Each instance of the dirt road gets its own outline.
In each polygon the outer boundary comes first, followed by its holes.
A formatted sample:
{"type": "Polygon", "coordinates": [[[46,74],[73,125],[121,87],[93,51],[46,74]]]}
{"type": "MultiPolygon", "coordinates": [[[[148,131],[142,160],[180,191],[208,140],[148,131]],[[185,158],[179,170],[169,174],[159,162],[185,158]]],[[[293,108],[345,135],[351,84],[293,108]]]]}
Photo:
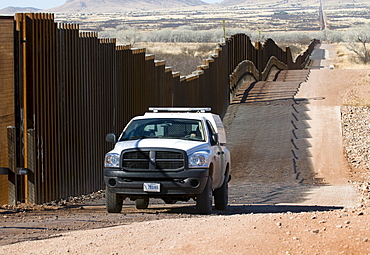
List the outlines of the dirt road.
{"type": "Polygon", "coordinates": [[[335,62],[336,49],[331,45],[324,45],[312,55],[313,63],[311,70],[280,72],[277,79],[253,84],[252,90],[247,83],[238,93],[239,97],[232,104],[225,119],[228,131],[229,148],[232,153],[232,180],[230,184],[230,209],[225,213],[216,210],[212,216],[196,216],[194,204],[190,203],[177,204],[170,207],[158,202],[151,204],[148,210],[137,211],[131,202],[126,203],[121,214],[107,214],[104,210],[104,201],[98,193],[95,199],[59,210],[52,207],[40,207],[34,212],[15,212],[11,209],[0,211],[0,229],[2,234],[0,238],[0,254],[193,254],[282,254],[370,254],[370,209],[362,204],[356,186],[348,182],[360,178],[347,163],[343,151],[341,119],[341,107],[354,95],[359,96],[361,81],[366,82],[370,74],[369,70],[332,70],[327,67],[335,62]]]}

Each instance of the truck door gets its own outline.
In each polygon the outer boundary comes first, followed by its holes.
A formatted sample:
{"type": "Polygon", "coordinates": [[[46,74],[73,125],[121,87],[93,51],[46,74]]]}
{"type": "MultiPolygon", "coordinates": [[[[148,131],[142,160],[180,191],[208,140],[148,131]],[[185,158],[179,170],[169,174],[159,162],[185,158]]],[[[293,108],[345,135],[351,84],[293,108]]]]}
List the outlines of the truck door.
{"type": "Polygon", "coordinates": [[[216,134],[215,130],[210,122],[210,121],[207,120],[207,126],[208,132],[210,136],[210,141],[213,153],[213,161],[214,163],[212,181],[213,179],[212,186],[214,188],[218,188],[221,184],[223,180],[223,171],[222,171],[224,163],[224,154],[222,148],[217,141],[214,140],[212,136],[216,134]]]}

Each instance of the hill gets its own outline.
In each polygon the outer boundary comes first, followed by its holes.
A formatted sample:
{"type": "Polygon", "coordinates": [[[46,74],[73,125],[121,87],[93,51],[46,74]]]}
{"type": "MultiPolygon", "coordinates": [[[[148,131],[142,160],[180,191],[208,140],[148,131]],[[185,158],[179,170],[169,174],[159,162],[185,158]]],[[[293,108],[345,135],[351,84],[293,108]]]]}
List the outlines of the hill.
{"type": "MultiPolygon", "coordinates": [[[[289,7],[289,6],[293,7],[300,6],[319,5],[320,0],[281,0],[277,1],[273,0],[261,0],[257,2],[256,1],[248,0],[225,0],[219,3],[220,6],[250,6],[267,5],[273,7],[289,7]]],[[[370,0],[359,0],[355,1],[349,0],[327,0],[323,1],[324,6],[335,5],[345,6],[349,6],[365,4],[370,2],[370,0]]]]}
{"type": "Polygon", "coordinates": [[[0,15],[14,15],[16,13],[32,13],[41,11],[41,9],[34,8],[30,7],[10,7],[12,6],[5,8],[0,10],[0,15]]]}
{"type": "Polygon", "coordinates": [[[249,0],[225,0],[221,2],[220,1],[219,5],[224,6],[237,6],[235,5],[242,6],[255,6],[263,4],[263,5],[267,4],[268,5],[280,6],[285,5],[297,4],[298,2],[304,5],[308,3],[319,3],[319,0],[297,0],[283,1],[285,0],[280,1],[266,0],[261,0],[256,3],[255,1],[249,0]]]}
{"type": "Polygon", "coordinates": [[[48,12],[63,13],[78,12],[82,12],[95,13],[93,12],[106,13],[123,12],[132,11],[144,11],[160,9],[165,9],[174,8],[196,6],[204,5],[208,4],[200,0],[163,0],[159,1],[155,0],[68,0],[64,5],[50,9],[46,10],[48,12]]]}

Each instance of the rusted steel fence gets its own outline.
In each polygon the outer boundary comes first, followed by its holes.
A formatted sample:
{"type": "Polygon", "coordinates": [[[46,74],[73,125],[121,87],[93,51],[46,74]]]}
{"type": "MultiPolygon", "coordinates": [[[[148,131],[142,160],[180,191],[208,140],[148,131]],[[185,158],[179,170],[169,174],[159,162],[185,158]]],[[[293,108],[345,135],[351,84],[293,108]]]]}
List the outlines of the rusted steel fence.
{"type": "Polygon", "coordinates": [[[9,158],[9,155],[14,155],[14,148],[8,147],[8,127],[14,127],[16,118],[15,113],[15,90],[14,83],[15,75],[14,77],[15,67],[14,43],[15,37],[14,30],[14,19],[11,17],[0,17],[0,96],[0,168],[0,180],[0,204],[8,203],[11,197],[15,195],[8,192],[15,189],[15,181],[8,173],[7,167],[13,167],[14,162],[13,158],[9,158]]]}
{"type": "Polygon", "coordinates": [[[291,69],[302,68],[317,41],[311,44],[306,54],[293,62],[289,50],[283,51],[271,40],[253,46],[249,38],[243,34],[234,35],[216,49],[214,55],[208,59],[191,74],[185,77],[173,72],[166,66],[164,61],[155,60],[154,56],[146,54],[145,49],[134,49],[127,46],[117,46],[114,39],[99,39],[96,33],[79,31],[79,26],[75,24],[55,24],[53,14],[18,14],[14,17],[0,17],[0,90],[0,185],[0,204],[22,201],[34,203],[39,203],[87,193],[104,188],[102,169],[104,154],[111,148],[105,141],[105,135],[110,132],[120,132],[127,122],[135,115],[142,114],[151,106],[206,106],[222,116],[226,112],[230,99],[229,75],[235,70],[241,61],[250,60],[261,73],[272,55],[291,69]]]}

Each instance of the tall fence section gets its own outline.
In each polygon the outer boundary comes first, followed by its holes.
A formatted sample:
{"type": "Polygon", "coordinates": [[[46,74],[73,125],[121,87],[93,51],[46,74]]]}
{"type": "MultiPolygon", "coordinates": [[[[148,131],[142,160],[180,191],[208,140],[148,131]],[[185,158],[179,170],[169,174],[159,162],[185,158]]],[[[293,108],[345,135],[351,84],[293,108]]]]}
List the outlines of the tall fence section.
{"type": "Polygon", "coordinates": [[[152,55],[146,54],[145,50],[116,45],[115,39],[99,39],[96,32],[79,32],[79,26],[75,24],[55,24],[53,14],[17,14],[13,17],[0,17],[0,196],[0,204],[14,204],[18,201],[34,203],[40,203],[88,193],[104,188],[103,175],[103,157],[112,145],[105,143],[105,135],[110,132],[119,133],[130,119],[134,116],[142,114],[151,106],[165,106],[211,107],[213,112],[224,115],[230,102],[230,96],[236,88],[239,80],[246,75],[252,75],[257,80],[263,79],[263,75],[273,66],[286,69],[299,69],[304,67],[308,60],[309,55],[318,41],[313,41],[305,52],[293,61],[289,49],[282,50],[271,40],[253,45],[248,37],[243,34],[234,35],[216,48],[214,55],[204,61],[191,75],[181,76],[152,55]]]}

